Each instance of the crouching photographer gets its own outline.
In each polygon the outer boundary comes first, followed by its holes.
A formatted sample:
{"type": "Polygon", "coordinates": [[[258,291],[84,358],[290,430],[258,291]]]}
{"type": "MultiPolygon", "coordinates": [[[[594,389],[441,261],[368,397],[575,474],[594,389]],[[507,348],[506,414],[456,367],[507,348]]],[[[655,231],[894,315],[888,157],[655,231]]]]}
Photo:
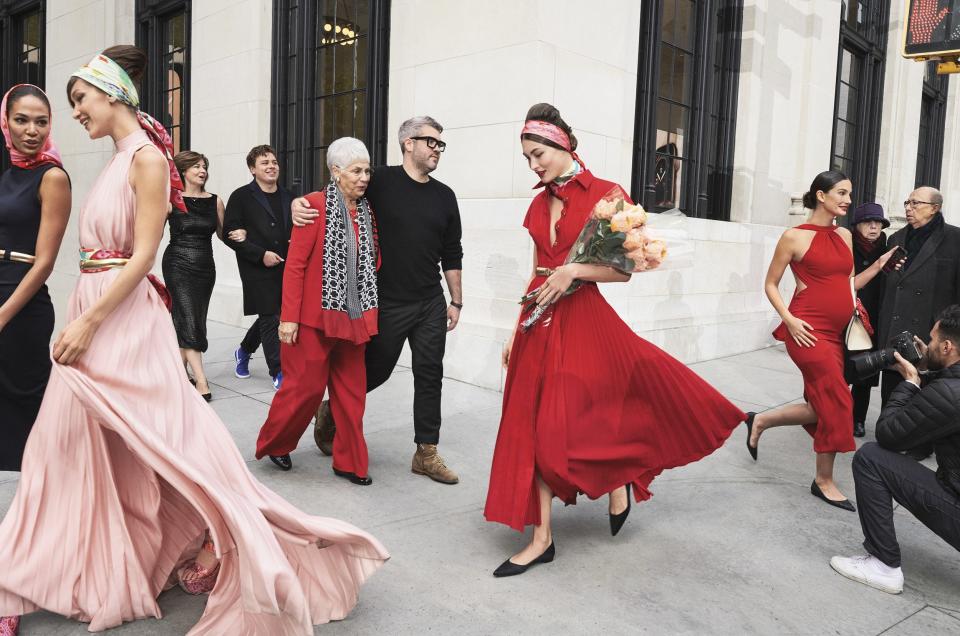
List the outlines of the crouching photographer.
{"type": "Polygon", "coordinates": [[[960,550],[960,305],[951,305],[940,314],[930,333],[930,344],[924,348],[917,338],[923,356],[918,364],[929,371],[923,387],[918,369],[898,352],[894,354],[896,361],[894,368],[904,378],[893,391],[877,422],[876,433],[878,443],[866,443],[857,452],[852,463],[860,521],[865,538],[863,545],[868,555],[852,557],[833,557],[830,563],[834,570],[849,578],[889,593],[901,593],[903,586],[900,551],[894,526],[893,501],[897,502],[954,548],[960,550]],[[934,471],[899,452],[931,443],[934,447],[938,469],[934,471]]]}

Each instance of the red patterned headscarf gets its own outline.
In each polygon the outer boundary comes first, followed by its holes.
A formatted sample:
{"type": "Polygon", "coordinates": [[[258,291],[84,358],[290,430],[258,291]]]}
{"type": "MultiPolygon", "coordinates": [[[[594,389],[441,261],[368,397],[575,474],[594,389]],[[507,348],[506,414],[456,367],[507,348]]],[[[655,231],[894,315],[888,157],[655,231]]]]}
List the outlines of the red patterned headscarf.
{"type": "MultiPolygon", "coordinates": [[[[36,154],[30,155],[16,150],[12,142],[7,113],[8,100],[11,93],[16,89],[23,86],[32,86],[45,95],[40,88],[29,84],[18,84],[11,88],[4,96],[0,105],[0,127],[5,141],[5,145],[10,155],[12,165],[26,169],[33,169],[43,165],[50,164],[63,168],[61,156],[53,141],[52,132],[47,136],[45,142],[36,154]]],[[[52,128],[52,112],[49,124],[52,128]]]]}
{"type": "Polygon", "coordinates": [[[568,152],[573,153],[569,137],[566,132],[559,127],[549,122],[538,120],[527,120],[521,132],[521,137],[525,134],[534,134],[555,143],[568,152]]]}
{"type": "Polygon", "coordinates": [[[564,186],[571,181],[578,174],[586,169],[582,161],[573,149],[569,136],[563,129],[549,122],[538,120],[527,120],[521,132],[521,140],[525,134],[536,135],[554,143],[572,155],[573,161],[571,168],[554,182],[548,183],[538,182],[533,189],[546,187],[548,191],[556,197],[560,197],[564,186]]]}
{"type": "Polygon", "coordinates": [[[182,195],[184,187],[173,160],[173,149],[171,137],[161,123],[139,109],[139,96],[134,84],[124,69],[110,58],[101,53],[71,75],[86,82],[135,109],[138,121],[152,142],[165,156],[169,164],[170,182],[170,201],[173,207],[185,213],[187,211],[182,195]]]}

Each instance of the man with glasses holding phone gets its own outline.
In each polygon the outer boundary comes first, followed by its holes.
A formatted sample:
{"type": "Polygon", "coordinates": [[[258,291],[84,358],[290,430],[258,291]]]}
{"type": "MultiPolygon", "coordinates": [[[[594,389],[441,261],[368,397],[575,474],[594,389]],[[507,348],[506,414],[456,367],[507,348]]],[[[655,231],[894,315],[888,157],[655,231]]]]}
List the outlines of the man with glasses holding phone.
{"type": "MultiPolygon", "coordinates": [[[[390,376],[398,360],[405,342],[410,344],[414,382],[414,422],[416,451],[412,461],[412,471],[442,483],[457,484],[459,479],[437,452],[441,422],[441,392],[446,333],[456,328],[462,307],[462,268],[461,223],[456,196],[449,187],[429,176],[436,168],[447,144],[441,139],[443,128],[432,116],[417,116],[402,123],[398,137],[403,158],[402,165],[375,168],[366,193],[378,226],[382,265],[378,273],[379,310],[378,335],[368,343],[365,354],[368,392],[383,384],[390,376]],[[441,269],[451,297],[448,305],[441,286],[441,269]]],[[[327,401],[317,411],[314,441],[325,455],[332,454],[335,424],[327,401]]],[[[294,225],[310,224],[319,214],[301,197],[292,204],[294,225]]]]}
{"type": "MultiPolygon", "coordinates": [[[[946,224],[942,213],[943,197],[934,187],[923,186],[914,190],[904,202],[907,225],[893,234],[888,242],[888,248],[897,245],[906,249],[906,260],[899,271],[890,272],[887,276],[878,321],[878,342],[881,347],[892,337],[904,331],[908,331],[926,340],[938,314],[947,307],[960,302],[960,228],[946,224]]],[[[882,406],[886,406],[892,392],[902,379],[896,370],[884,370],[881,379],[882,406]]],[[[925,457],[930,453],[925,449],[912,453],[918,457],[925,457]]]]}

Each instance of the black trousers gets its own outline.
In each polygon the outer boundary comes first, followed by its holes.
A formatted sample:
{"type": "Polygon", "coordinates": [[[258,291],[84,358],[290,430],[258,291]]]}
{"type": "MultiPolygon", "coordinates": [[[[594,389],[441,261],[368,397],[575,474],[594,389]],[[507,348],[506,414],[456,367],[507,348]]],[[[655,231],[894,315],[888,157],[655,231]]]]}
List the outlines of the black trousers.
{"type": "Polygon", "coordinates": [[[443,368],[447,328],[445,297],[441,294],[429,299],[411,303],[396,302],[384,299],[380,301],[378,319],[378,335],[367,344],[365,355],[368,393],[382,384],[391,376],[402,350],[405,341],[409,341],[412,355],[412,369],[414,380],[414,442],[420,444],[438,444],[441,424],[441,399],[443,368]]]}
{"type": "Polygon", "coordinates": [[[872,386],[866,385],[855,385],[851,386],[851,392],[853,400],[853,422],[865,422],[871,396],[872,386]]]}
{"type": "Polygon", "coordinates": [[[920,521],[954,548],[960,551],[960,497],[944,488],[937,480],[934,472],[913,459],[883,448],[879,444],[871,442],[863,445],[854,456],[853,465],[858,511],[865,539],[863,545],[869,553],[891,567],[901,567],[901,554],[895,531],[892,501],[896,501],[910,512],[920,521]]]}
{"type": "Polygon", "coordinates": [[[275,377],[281,370],[280,351],[280,345],[278,332],[279,322],[279,315],[260,315],[247,332],[240,345],[245,352],[252,355],[262,345],[264,354],[271,377],[275,377]]]}

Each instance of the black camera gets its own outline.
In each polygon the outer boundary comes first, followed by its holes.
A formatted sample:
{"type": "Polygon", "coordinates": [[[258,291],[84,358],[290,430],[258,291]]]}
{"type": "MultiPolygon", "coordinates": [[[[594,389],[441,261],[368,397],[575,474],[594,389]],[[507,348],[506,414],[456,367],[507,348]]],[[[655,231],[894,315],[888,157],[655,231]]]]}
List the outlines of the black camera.
{"type": "Polygon", "coordinates": [[[864,380],[896,364],[894,353],[898,353],[905,359],[915,365],[923,358],[921,351],[914,339],[914,335],[908,331],[904,331],[891,338],[886,347],[849,356],[849,363],[856,378],[864,380]]]}

